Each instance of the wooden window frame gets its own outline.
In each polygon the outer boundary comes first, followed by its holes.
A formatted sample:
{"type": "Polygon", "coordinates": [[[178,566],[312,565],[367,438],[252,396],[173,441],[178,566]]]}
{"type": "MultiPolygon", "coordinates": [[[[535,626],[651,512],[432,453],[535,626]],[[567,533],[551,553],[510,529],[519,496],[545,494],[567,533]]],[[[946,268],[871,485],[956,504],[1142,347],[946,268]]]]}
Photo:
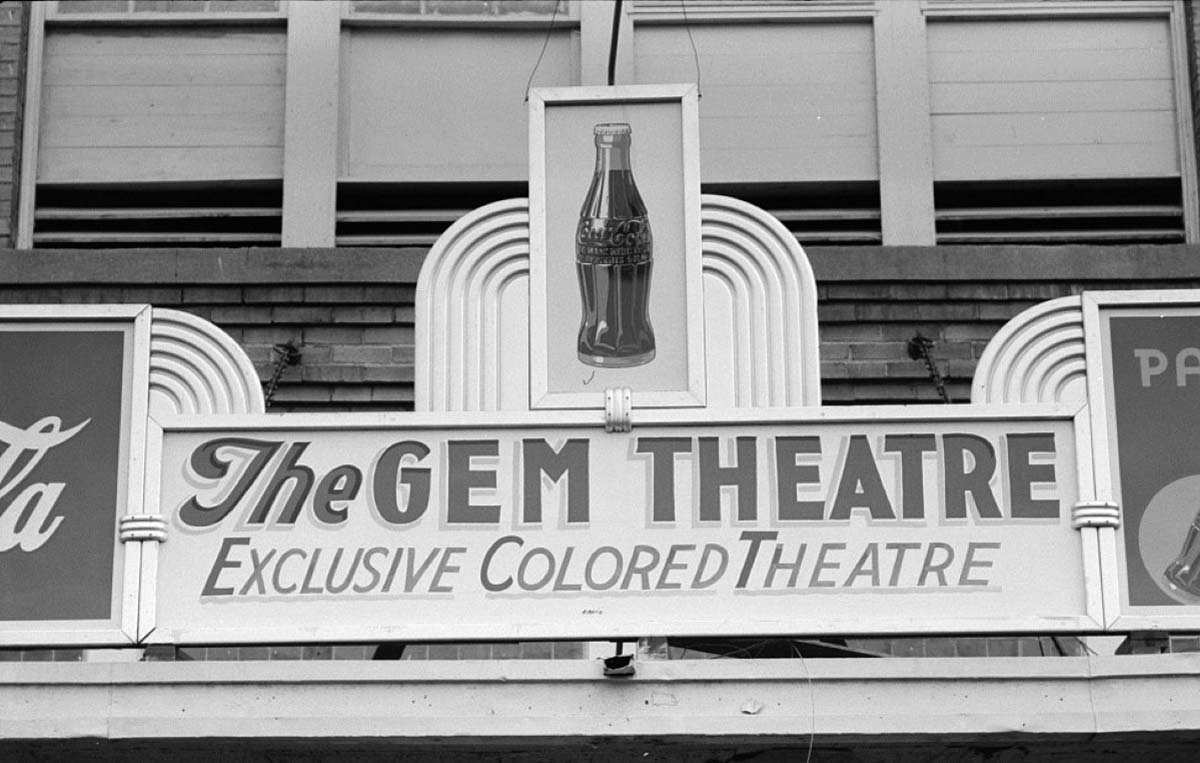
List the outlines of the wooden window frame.
{"type": "MultiPolygon", "coordinates": [[[[935,0],[816,2],[784,6],[765,2],[688,6],[687,23],[763,22],[806,23],[862,20],[873,24],[875,36],[876,104],[880,170],[881,222],[884,245],[935,245],[933,178],[926,37],[928,19],[1165,17],[1169,20],[1185,235],[1187,243],[1200,243],[1200,196],[1183,5],[1180,0],[1126,0],[1120,4],[1095,0],[1041,0],[1026,2],[935,0]]],[[[55,1],[29,3],[30,18],[15,243],[18,248],[32,247],[45,30],[46,26],[120,25],[287,24],[289,43],[285,114],[283,246],[334,246],[337,166],[337,135],[340,41],[344,29],[356,26],[545,27],[546,19],[399,18],[388,14],[351,13],[348,0],[321,14],[309,6],[325,4],[282,2],[277,13],[139,14],[57,14],[55,1]],[[292,45],[297,35],[322,38],[320,45],[292,45]],[[320,62],[304,59],[315,48],[320,62]]],[[[581,85],[606,85],[611,6],[572,0],[566,15],[560,13],[554,22],[580,28],[581,85]]],[[[632,36],[636,25],[682,23],[682,10],[640,4],[634,0],[624,3],[616,70],[616,84],[633,82],[632,36]]]]}
{"type": "Polygon", "coordinates": [[[241,24],[261,22],[280,22],[287,18],[289,0],[279,0],[280,8],[275,11],[261,11],[239,12],[217,11],[177,13],[127,11],[123,13],[104,12],[94,13],[62,13],[58,10],[59,0],[44,0],[30,5],[44,5],[44,20],[46,24],[61,25],[93,25],[97,24],[112,25],[164,25],[217,24],[241,24]]]}
{"type": "MultiPolygon", "coordinates": [[[[456,15],[434,14],[429,15],[354,11],[352,0],[341,0],[342,13],[341,17],[343,26],[370,26],[391,27],[398,26],[421,27],[484,28],[502,29],[523,28],[544,28],[553,17],[555,26],[578,26],[584,11],[579,0],[567,0],[566,12],[542,15],[500,16],[484,16],[480,14],[468,14],[456,15]]],[[[583,3],[583,7],[595,3],[583,3]]]]}
{"type": "Polygon", "coordinates": [[[1074,18],[1113,18],[1126,17],[1155,18],[1166,17],[1169,25],[1170,54],[1174,88],[1176,134],[1185,238],[1187,244],[1200,243],[1200,178],[1197,174],[1196,139],[1191,99],[1188,61],[1189,53],[1182,0],[1123,0],[1119,2],[1106,2],[1102,0],[1026,0],[1018,2],[943,0],[920,0],[923,16],[940,20],[978,20],[1002,18],[1041,19],[1074,18]]]}
{"type": "Polygon", "coordinates": [[[635,24],[665,24],[692,23],[773,22],[807,22],[834,21],[873,18],[878,12],[876,0],[810,0],[801,3],[787,4],[750,0],[735,2],[728,0],[688,0],[686,10],[677,0],[672,6],[631,0],[632,13],[635,24]]]}

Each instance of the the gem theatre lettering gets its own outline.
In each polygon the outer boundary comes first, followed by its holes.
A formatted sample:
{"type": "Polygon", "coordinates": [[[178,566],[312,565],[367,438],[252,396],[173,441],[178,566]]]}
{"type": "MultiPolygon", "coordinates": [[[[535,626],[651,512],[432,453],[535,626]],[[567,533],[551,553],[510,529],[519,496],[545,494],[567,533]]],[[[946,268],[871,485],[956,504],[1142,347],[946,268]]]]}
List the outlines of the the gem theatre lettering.
{"type": "Polygon", "coordinates": [[[70,439],[89,423],[90,419],[64,431],[61,418],[48,416],[23,429],[0,421],[0,553],[17,549],[24,552],[35,551],[48,542],[65,518],[54,513],[56,504],[66,485],[61,482],[27,481],[50,450],[70,439]]]}
{"type": "Polygon", "coordinates": [[[1054,434],[1022,431],[993,437],[957,432],[827,436],[800,434],[716,437],[635,436],[617,461],[613,449],[596,465],[590,438],[456,439],[439,442],[400,438],[377,451],[369,462],[316,465],[312,441],[233,436],[212,439],[194,448],[187,463],[192,483],[203,487],[178,506],[177,522],[192,533],[227,528],[200,592],[203,598],[256,597],[447,595],[463,584],[495,596],[711,589],[716,586],[750,594],[792,589],[867,589],[884,591],[991,590],[1001,544],[984,535],[938,538],[886,535],[890,528],[934,527],[967,528],[1018,522],[1057,522],[1061,518],[1054,434]],[[288,530],[300,525],[333,529],[364,521],[385,529],[373,544],[287,545],[288,530]],[[592,479],[643,483],[643,505],[607,505],[592,479]],[[634,542],[623,532],[604,540],[586,532],[595,518],[616,511],[632,520],[629,530],[659,542],[634,542]],[[830,542],[829,530],[855,521],[867,529],[830,542]],[[689,529],[688,535],[663,542],[658,530],[689,529]],[[453,534],[464,530],[492,530],[491,536],[453,534]],[[822,539],[805,532],[805,527],[825,528],[822,539]],[[419,536],[404,534],[418,526],[426,531],[419,536]]]}

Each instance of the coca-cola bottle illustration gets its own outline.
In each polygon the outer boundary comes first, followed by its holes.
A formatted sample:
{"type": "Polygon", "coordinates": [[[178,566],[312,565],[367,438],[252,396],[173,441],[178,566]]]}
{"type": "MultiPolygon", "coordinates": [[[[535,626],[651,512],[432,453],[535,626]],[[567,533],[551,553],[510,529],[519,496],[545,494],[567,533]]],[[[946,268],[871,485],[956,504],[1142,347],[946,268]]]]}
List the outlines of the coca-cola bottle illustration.
{"type": "Polygon", "coordinates": [[[1200,598],[1200,512],[1189,525],[1180,552],[1164,571],[1164,577],[1172,590],[1193,599],[1200,598]]]}
{"type": "Polygon", "coordinates": [[[624,123],[607,123],[594,126],[595,169],[580,215],[576,235],[576,265],[582,303],[582,316],[577,345],[578,357],[585,364],[600,367],[632,367],[650,362],[655,356],[655,339],[648,312],[652,265],[652,237],[646,207],[635,184],[630,163],[631,127],[624,123]]]}

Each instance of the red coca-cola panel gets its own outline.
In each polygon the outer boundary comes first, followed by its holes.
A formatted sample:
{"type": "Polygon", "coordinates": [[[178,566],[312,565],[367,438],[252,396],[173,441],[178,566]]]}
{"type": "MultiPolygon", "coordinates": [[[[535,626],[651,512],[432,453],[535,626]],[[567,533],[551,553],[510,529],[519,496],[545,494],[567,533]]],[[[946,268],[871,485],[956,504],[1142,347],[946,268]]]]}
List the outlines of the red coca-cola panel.
{"type": "Polygon", "coordinates": [[[132,336],[122,327],[59,327],[11,324],[0,326],[0,621],[46,621],[107,619],[112,618],[116,527],[121,501],[122,441],[125,420],[126,346],[132,336]]]}

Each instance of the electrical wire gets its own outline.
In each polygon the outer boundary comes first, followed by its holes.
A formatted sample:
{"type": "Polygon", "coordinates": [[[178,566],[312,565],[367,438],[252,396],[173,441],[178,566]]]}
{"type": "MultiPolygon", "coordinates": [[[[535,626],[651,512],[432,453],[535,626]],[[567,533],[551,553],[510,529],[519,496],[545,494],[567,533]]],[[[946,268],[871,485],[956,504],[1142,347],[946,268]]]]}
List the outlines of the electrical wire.
{"type": "Polygon", "coordinates": [[[798,658],[803,669],[807,685],[809,702],[810,718],[810,736],[805,759],[805,763],[810,763],[814,749],[816,725],[815,695],[811,673],[804,657],[802,651],[798,645],[793,644],[792,648],[794,656],[798,658]]]}
{"type": "Polygon", "coordinates": [[[696,74],[697,98],[702,97],[701,82],[701,71],[697,48],[695,43],[687,13],[686,0],[680,0],[680,6],[683,14],[685,30],[687,34],[693,55],[694,63],[696,74]]]}
{"type": "Polygon", "coordinates": [[[528,78],[524,93],[524,102],[528,102],[531,86],[536,73],[542,61],[547,48],[549,40],[551,36],[561,3],[556,1],[547,29],[540,52],[528,78]]]}

